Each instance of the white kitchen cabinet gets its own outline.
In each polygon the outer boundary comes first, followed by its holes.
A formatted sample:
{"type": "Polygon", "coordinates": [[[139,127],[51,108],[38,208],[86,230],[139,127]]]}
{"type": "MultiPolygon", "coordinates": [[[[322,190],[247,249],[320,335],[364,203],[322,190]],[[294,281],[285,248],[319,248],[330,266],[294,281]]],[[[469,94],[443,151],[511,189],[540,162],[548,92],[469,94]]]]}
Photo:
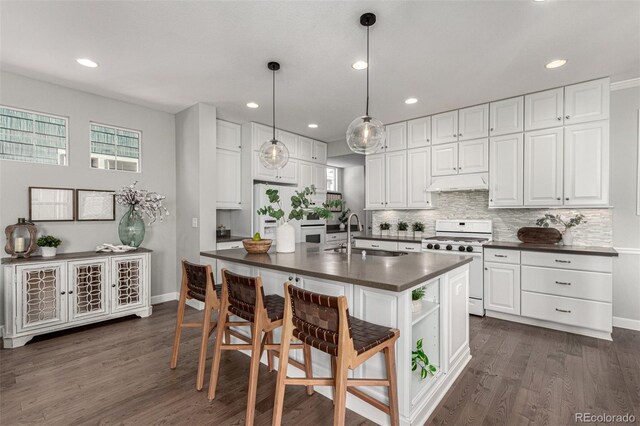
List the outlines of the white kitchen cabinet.
{"type": "Polygon", "coordinates": [[[516,315],[520,315],[520,265],[507,264],[490,262],[484,262],[484,293],[485,309],[500,312],[516,315]]]}
{"type": "Polygon", "coordinates": [[[298,172],[299,186],[302,188],[309,187],[314,184],[315,175],[314,172],[314,164],[306,161],[298,160],[298,172]]]}
{"type": "Polygon", "coordinates": [[[570,206],[575,205],[583,206],[588,205],[608,205],[609,201],[609,125],[608,121],[597,121],[564,127],[564,205],[570,206]]]}
{"type": "Polygon", "coordinates": [[[447,310],[448,320],[450,330],[448,338],[448,346],[447,350],[448,356],[448,366],[455,365],[460,357],[464,355],[465,348],[469,347],[469,305],[468,300],[469,269],[465,268],[461,270],[457,270],[449,276],[448,295],[448,301],[449,305],[447,310]]]}
{"type": "Polygon", "coordinates": [[[524,148],[524,141],[522,133],[502,136],[491,138],[490,145],[489,190],[489,207],[508,207],[523,206],[524,188],[523,189],[524,172],[523,168],[524,148]]]}
{"type": "Polygon", "coordinates": [[[258,154],[254,152],[253,155],[253,179],[257,180],[282,184],[298,184],[298,160],[290,159],[284,167],[276,170],[267,168],[260,162],[258,154]]]}
{"type": "Polygon", "coordinates": [[[366,156],[365,163],[365,187],[366,209],[383,209],[385,205],[386,195],[385,161],[385,154],[375,154],[366,156]]]}
{"type": "Polygon", "coordinates": [[[430,145],[431,141],[431,117],[424,117],[416,119],[407,122],[407,146],[409,149],[422,147],[430,145]]]}
{"type": "Polygon", "coordinates": [[[394,151],[405,150],[407,147],[407,122],[401,122],[385,126],[386,134],[385,148],[386,152],[390,152],[394,151]]]}
{"type": "Polygon", "coordinates": [[[323,165],[319,164],[314,164],[313,167],[313,184],[316,188],[316,192],[327,192],[327,167],[323,165]]]}
{"type": "Polygon", "coordinates": [[[458,173],[462,174],[487,172],[489,167],[488,164],[488,159],[489,143],[487,138],[480,139],[461,142],[458,145],[458,173]]]}
{"type": "Polygon", "coordinates": [[[144,284],[146,280],[145,256],[137,256],[117,257],[111,259],[111,272],[112,288],[111,311],[114,312],[129,310],[142,307],[146,304],[147,295],[145,294],[149,289],[144,284]]]}
{"type": "Polygon", "coordinates": [[[489,105],[487,104],[480,105],[466,108],[459,110],[458,125],[458,140],[462,141],[482,138],[486,138],[489,134],[489,105]]]}
{"type": "Polygon", "coordinates": [[[262,181],[275,182],[277,181],[276,176],[276,170],[265,167],[260,161],[257,151],[252,153],[253,163],[253,179],[262,181]]]}
{"type": "Polygon", "coordinates": [[[521,96],[490,103],[490,136],[497,136],[506,134],[522,132],[524,128],[523,122],[524,120],[524,98],[521,96]]]}
{"type": "Polygon", "coordinates": [[[437,176],[457,174],[458,172],[458,143],[452,143],[450,144],[438,145],[432,147],[432,171],[431,169],[432,176],[437,176]]]}
{"type": "Polygon", "coordinates": [[[409,149],[407,152],[407,207],[412,208],[429,208],[433,207],[431,193],[426,191],[431,183],[431,148],[425,148],[409,149]]]}
{"type": "Polygon", "coordinates": [[[525,133],[524,152],[524,206],[557,206],[563,204],[563,128],[556,128],[525,133]]]}
{"type": "Polygon", "coordinates": [[[386,195],[385,206],[389,208],[395,208],[406,207],[407,201],[407,169],[406,165],[407,157],[407,153],[404,149],[403,151],[392,152],[385,154],[385,175],[386,179],[385,184],[385,191],[386,195]]]}
{"type": "Polygon", "coordinates": [[[563,124],[564,97],[564,88],[558,88],[531,94],[525,96],[525,104],[524,108],[525,116],[525,120],[524,127],[526,131],[535,130],[560,126],[563,124]]]}
{"type": "Polygon", "coordinates": [[[298,139],[298,147],[297,151],[299,159],[307,161],[313,161],[314,144],[314,140],[304,137],[300,136],[298,139]]]}
{"type": "Polygon", "coordinates": [[[289,156],[293,158],[297,158],[298,135],[293,134],[282,130],[277,130],[276,135],[277,139],[281,141],[287,148],[289,152],[289,156]]]}
{"type": "Polygon", "coordinates": [[[18,334],[62,324],[67,321],[66,272],[65,262],[51,262],[32,265],[16,266],[15,279],[11,281],[6,281],[5,287],[10,287],[10,282],[15,282],[17,291],[15,296],[10,294],[9,301],[5,295],[5,304],[11,301],[15,297],[16,304],[10,307],[15,309],[16,330],[18,334]]]}
{"type": "Polygon", "coordinates": [[[327,144],[323,142],[318,141],[314,141],[314,153],[313,160],[317,163],[326,164],[327,162],[327,144]]]}
{"type": "Polygon", "coordinates": [[[432,144],[442,144],[454,142],[458,141],[458,111],[456,110],[439,114],[432,116],[432,144]]]}
{"type": "Polygon", "coordinates": [[[108,283],[109,277],[109,272],[108,259],[104,258],[95,259],[67,262],[69,280],[67,285],[71,286],[67,290],[69,304],[68,305],[69,321],[81,320],[86,318],[107,315],[109,310],[108,305],[110,288],[108,283]]]}
{"type": "Polygon", "coordinates": [[[241,183],[242,179],[241,170],[241,152],[224,149],[216,149],[216,178],[217,196],[216,206],[220,209],[239,209],[242,207],[241,198],[241,183]]]}
{"type": "Polygon", "coordinates": [[[564,88],[564,97],[565,101],[564,106],[564,121],[566,125],[576,124],[591,121],[609,119],[609,107],[610,99],[609,95],[610,89],[610,82],[609,77],[568,86],[564,88]]]}
{"type": "Polygon", "coordinates": [[[216,122],[216,147],[239,152],[241,149],[241,126],[237,124],[217,119],[216,122]]]}
{"type": "Polygon", "coordinates": [[[254,151],[259,151],[261,147],[264,143],[273,139],[273,131],[271,127],[255,123],[251,123],[250,128],[251,133],[252,147],[254,151]]]}

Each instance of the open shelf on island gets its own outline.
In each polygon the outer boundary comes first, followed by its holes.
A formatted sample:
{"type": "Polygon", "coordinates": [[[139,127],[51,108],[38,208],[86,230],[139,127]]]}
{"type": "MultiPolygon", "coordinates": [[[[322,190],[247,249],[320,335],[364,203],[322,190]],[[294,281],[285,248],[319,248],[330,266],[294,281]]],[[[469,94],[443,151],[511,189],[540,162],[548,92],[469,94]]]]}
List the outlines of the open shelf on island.
{"type": "Polygon", "coordinates": [[[439,307],[439,303],[431,302],[426,300],[422,300],[422,309],[418,312],[412,313],[412,325],[414,325],[418,322],[437,311],[439,307]]]}

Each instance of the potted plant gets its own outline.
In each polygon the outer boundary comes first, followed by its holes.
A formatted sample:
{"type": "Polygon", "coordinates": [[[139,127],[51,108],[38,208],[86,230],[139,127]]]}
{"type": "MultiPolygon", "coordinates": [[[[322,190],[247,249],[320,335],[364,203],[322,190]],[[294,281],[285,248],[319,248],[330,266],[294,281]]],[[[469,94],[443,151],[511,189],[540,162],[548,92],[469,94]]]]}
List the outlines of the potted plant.
{"type": "Polygon", "coordinates": [[[536,224],[541,227],[548,227],[552,224],[560,225],[564,226],[564,230],[562,232],[563,236],[562,240],[564,245],[573,245],[573,237],[572,228],[573,228],[583,223],[587,223],[583,214],[579,213],[572,217],[568,217],[560,214],[555,215],[547,213],[544,217],[537,220],[536,224]]]}
{"type": "Polygon", "coordinates": [[[295,191],[295,195],[291,197],[291,210],[286,220],[285,213],[282,207],[282,202],[280,198],[278,190],[270,188],[266,190],[270,205],[262,207],[256,211],[260,215],[268,215],[281,223],[276,230],[276,251],[280,253],[291,253],[295,251],[295,229],[289,222],[292,220],[301,220],[305,213],[316,213],[320,218],[325,219],[332,217],[332,212],[328,209],[339,207],[343,204],[340,200],[331,200],[323,203],[321,207],[312,207],[312,200],[308,197],[315,194],[315,185],[310,187],[306,187],[301,191],[295,191]]]}
{"type": "Polygon", "coordinates": [[[422,300],[425,295],[426,292],[425,287],[421,287],[412,291],[411,296],[412,294],[412,313],[416,313],[421,311],[422,309],[422,300]]]}
{"type": "Polygon", "coordinates": [[[136,181],[131,185],[123,187],[116,195],[116,202],[128,209],[119,223],[118,230],[119,238],[124,245],[128,245],[132,247],[139,247],[144,239],[145,233],[145,224],[143,218],[143,214],[150,218],[149,226],[158,219],[162,222],[165,215],[169,215],[168,211],[163,205],[163,201],[166,197],[154,192],[143,190],[136,188],[138,182],[136,181]]]}
{"type": "Polygon", "coordinates": [[[422,238],[422,235],[425,229],[425,227],[424,223],[417,221],[419,222],[415,222],[412,224],[412,228],[414,235],[415,238],[422,238]]]}
{"type": "Polygon", "coordinates": [[[429,375],[433,376],[437,369],[434,365],[430,364],[428,357],[423,350],[423,339],[419,339],[416,343],[416,350],[412,350],[412,371],[416,371],[420,366],[420,375],[422,381],[429,375]]]}
{"type": "Polygon", "coordinates": [[[343,209],[341,213],[338,218],[339,222],[340,222],[339,226],[340,230],[344,230],[348,221],[349,213],[350,215],[351,211],[348,207],[345,211],[344,207],[346,207],[346,203],[343,202],[343,209]]]}
{"type": "Polygon", "coordinates": [[[407,222],[400,220],[397,225],[398,233],[399,236],[402,237],[406,237],[409,226],[407,222]]]}
{"type": "Polygon", "coordinates": [[[387,222],[383,222],[379,224],[380,232],[382,236],[387,236],[391,227],[391,225],[387,222]]]}
{"type": "Polygon", "coordinates": [[[61,240],[53,236],[47,235],[41,237],[37,239],[37,244],[42,250],[42,257],[56,257],[57,248],[62,242],[61,240]]]}

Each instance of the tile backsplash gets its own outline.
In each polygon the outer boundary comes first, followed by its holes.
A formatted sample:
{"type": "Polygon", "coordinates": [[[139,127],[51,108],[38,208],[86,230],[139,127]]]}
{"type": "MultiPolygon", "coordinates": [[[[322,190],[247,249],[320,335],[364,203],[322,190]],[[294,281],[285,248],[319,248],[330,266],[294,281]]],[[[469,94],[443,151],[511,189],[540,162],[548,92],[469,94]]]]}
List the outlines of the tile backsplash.
{"type": "Polygon", "coordinates": [[[494,240],[505,241],[518,241],[516,235],[519,228],[526,226],[536,226],[535,221],[546,213],[569,215],[583,214],[587,223],[573,228],[574,240],[574,245],[589,246],[612,246],[612,221],[613,213],[611,209],[488,209],[488,191],[469,191],[467,192],[447,192],[436,194],[437,208],[433,210],[402,210],[374,211],[372,223],[374,233],[378,232],[380,223],[386,221],[392,225],[392,233],[397,232],[396,224],[400,219],[410,223],[417,221],[424,222],[426,227],[425,234],[432,234],[435,230],[435,219],[492,219],[493,223],[494,240]]]}

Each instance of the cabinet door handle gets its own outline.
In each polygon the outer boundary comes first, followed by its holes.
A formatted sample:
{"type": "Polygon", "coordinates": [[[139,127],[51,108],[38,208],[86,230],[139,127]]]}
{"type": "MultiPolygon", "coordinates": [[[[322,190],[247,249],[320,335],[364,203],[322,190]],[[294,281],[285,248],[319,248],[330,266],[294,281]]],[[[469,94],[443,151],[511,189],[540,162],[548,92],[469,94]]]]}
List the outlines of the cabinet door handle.
{"type": "Polygon", "coordinates": [[[487,271],[488,271],[488,268],[485,267],[484,270],[487,271]]]}
{"type": "Polygon", "coordinates": [[[555,283],[559,285],[564,285],[569,286],[572,284],[568,282],[555,281],[555,283]]]}
{"type": "Polygon", "coordinates": [[[457,137],[456,133],[455,135],[454,133],[453,137],[457,137]]]}
{"type": "Polygon", "coordinates": [[[567,120],[571,118],[569,117],[571,116],[567,115],[565,117],[567,120]]]}
{"type": "Polygon", "coordinates": [[[456,170],[456,167],[453,167],[453,170],[456,170]]]}
{"type": "Polygon", "coordinates": [[[564,199],[568,201],[569,199],[569,197],[567,197],[564,199]]]}
{"type": "Polygon", "coordinates": [[[493,132],[494,130],[494,128],[490,128],[490,131],[493,132]]]}
{"type": "Polygon", "coordinates": [[[372,244],[371,246],[375,248],[379,247],[379,245],[372,244]]]}
{"type": "Polygon", "coordinates": [[[297,282],[301,281],[300,280],[300,278],[296,277],[295,280],[297,282]]]}
{"type": "Polygon", "coordinates": [[[430,139],[426,139],[427,142],[430,142],[430,139]]]}
{"type": "Polygon", "coordinates": [[[562,117],[557,117],[557,120],[560,121],[562,120],[562,117]]]}
{"type": "Polygon", "coordinates": [[[288,279],[290,281],[291,281],[295,278],[293,276],[289,276],[288,279]]]}
{"type": "Polygon", "coordinates": [[[493,202],[493,199],[490,199],[490,202],[493,202]]]}
{"type": "Polygon", "coordinates": [[[61,295],[63,295],[67,293],[65,291],[61,291],[61,295]]]}
{"type": "Polygon", "coordinates": [[[555,262],[558,263],[564,263],[569,264],[572,262],[567,260],[562,260],[556,259],[555,262]]]}
{"type": "Polygon", "coordinates": [[[73,290],[69,290],[71,291],[68,291],[68,294],[73,294],[73,290]]]}
{"type": "Polygon", "coordinates": [[[554,309],[558,312],[567,313],[571,313],[571,310],[565,310],[557,308],[554,309]]]}
{"type": "Polygon", "coordinates": [[[458,136],[461,137],[463,136],[460,132],[458,136]]]}
{"type": "Polygon", "coordinates": [[[557,197],[557,200],[561,200],[561,198],[559,197],[557,197]]]}
{"type": "Polygon", "coordinates": [[[508,256],[504,255],[495,254],[494,257],[501,258],[508,258],[506,257],[508,256]]]}
{"type": "Polygon", "coordinates": [[[116,286],[116,284],[112,284],[112,287],[115,288],[116,286]]]}

